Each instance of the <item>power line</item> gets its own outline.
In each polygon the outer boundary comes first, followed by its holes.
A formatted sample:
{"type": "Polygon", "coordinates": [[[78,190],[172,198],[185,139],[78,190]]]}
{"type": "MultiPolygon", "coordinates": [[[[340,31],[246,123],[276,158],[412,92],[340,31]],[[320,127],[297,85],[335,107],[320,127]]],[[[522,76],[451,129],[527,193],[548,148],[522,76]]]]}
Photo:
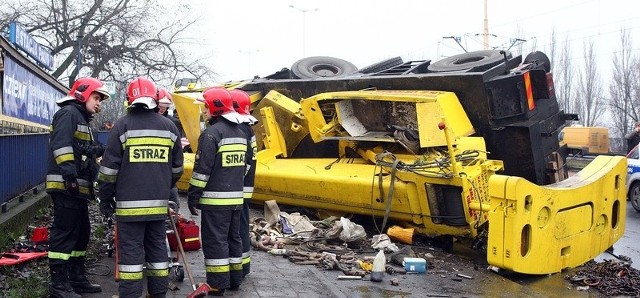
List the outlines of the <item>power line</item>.
{"type": "Polygon", "coordinates": [[[588,0],[575,4],[544,12],[526,17],[520,17],[516,20],[492,26],[494,27],[498,27],[505,26],[511,24],[520,22],[520,21],[529,19],[549,14],[563,10],[586,4],[595,0],[588,0]]]}

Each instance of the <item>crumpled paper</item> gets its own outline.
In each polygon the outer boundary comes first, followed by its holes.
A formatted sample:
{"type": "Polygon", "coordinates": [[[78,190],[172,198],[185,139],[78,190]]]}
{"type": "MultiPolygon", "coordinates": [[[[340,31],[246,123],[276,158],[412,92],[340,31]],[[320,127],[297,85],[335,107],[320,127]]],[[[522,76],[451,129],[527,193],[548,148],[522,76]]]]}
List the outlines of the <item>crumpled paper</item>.
{"type": "Polygon", "coordinates": [[[386,252],[397,252],[399,249],[396,244],[392,243],[390,239],[387,234],[380,234],[378,235],[374,235],[372,238],[372,248],[378,250],[383,250],[386,252]]]}

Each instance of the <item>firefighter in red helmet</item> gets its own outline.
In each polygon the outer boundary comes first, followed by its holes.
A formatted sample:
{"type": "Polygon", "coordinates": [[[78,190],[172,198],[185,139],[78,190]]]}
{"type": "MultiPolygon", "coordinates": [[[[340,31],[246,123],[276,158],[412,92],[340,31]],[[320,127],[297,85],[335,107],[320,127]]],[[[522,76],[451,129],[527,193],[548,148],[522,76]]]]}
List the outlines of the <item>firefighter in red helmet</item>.
{"type": "Polygon", "coordinates": [[[115,213],[117,224],[119,264],[117,269],[119,273],[119,297],[141,297],[143,289],[143,277],[146,273],[148,294],[152,297],[165,297],[168,284],[169,263],[167,256],[165,221],[167,217],[170,191],[183,172],[183,157],[178,129],[172,121],[158,114],[157,90],[155,84],[149,79],[138,77],[130,82],[128,86],[127,98],[129,105],[129,113],[118,120],[111,130],[99,172],[100,192],[100,209],[104,216],[109,217],[115,213]]]}
{"type": "Polygon", "coordinates": [[[231,96],[226,89],[217,87],[205,90],[203,94],[209,126],[200,134],[193,171],[188,192],[188,201],[189,209],[194,216],[198,214],[196,208],[202,210],[201,233],[205,262],[207,283],[212,287],[210,294],[220,296],[224,294],[225,289],[238,290],[242,280],[242,243],[240,235],[240,220],[243,204],[243,180],[247,164],[246,158],[250,151],[246,134],[239,125],[241,117],[234,109],[231,96]]]}
{"type": "Polygon", "coordinates": [[[240,232],[242,240],[242,265],[243,277],[250,273],[250,265],[251,259],[249,253],[250,249],[249,222],[249,207],[252,197],[254,184],[256,167],[256,159],[257,147],[255,134],[251,126],[258,122],[250,113],[251,102],[249,95],[244,91],[239,89],[235,89],[230,91],[236,112],[241,116],[243,122],[239,125],[245,133],[248,140],[247,144],[250,149],[249,154],[246,159],[248,164],[244,179],[243,197],[244,199],[241,217],[240,232]]]}
{"type": "MultiPolygon", "coordinates": [[[[173,100],[171,94],[164,88],[160,88],[158,94],[158,109],[159,107],[158,113],[162,115],[173,122],[177,127],[179,132],[178,139],[181,139],[183,134],[182,129],[181,123],[175,118],[169,114],[168,109],[172,104],[173,100]]],[[[178,210],[174,210],[177,212],[179,210],[180,204],[178,197],[178,190],[175,184],[171,191],[169,200],[175,203],[178,210]]]]}
{"type": "Polygon", "coordinates": [[[51,195],[54,206],[54,213],[49,242],[49,261],[51,281],[49,287],[50,297],[80,297],[79,293],[92,293],[101,292],[101,287],[88,281],[85,271],[85,256],[90,234],[90,225],[88,211],[88,201],[93,198],[93,182],[97,169],[96,158],[102,155],[104,150],[102,145],[95,142],[89,126],[92,116],[100,111],[101,102],[111,97],[101,80],[85,76],[75,81],[68,95],[56,101],[60,109],[55,113],[50,128],[48,168],[46,179],[46,190],[51,195]]]}

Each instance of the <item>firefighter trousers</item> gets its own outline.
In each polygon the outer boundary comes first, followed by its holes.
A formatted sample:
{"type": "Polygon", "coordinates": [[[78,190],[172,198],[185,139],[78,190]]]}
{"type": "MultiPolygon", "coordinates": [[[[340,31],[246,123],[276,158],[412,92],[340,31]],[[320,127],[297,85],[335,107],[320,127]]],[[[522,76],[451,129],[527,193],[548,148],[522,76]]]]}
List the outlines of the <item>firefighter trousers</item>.
{"type": "Polygon", "coordinates": [[[207,282],[211,287],[218,289],[236,288],[240,286],[242,279],[242,241],[240,235],[240,220],[242,209],[236,210],[202,210],[201,229],[201,233],[203,244],[207,282]]]}
{"type": "Polygon", "coordinates": [[[240,230],[240,234],[242,241],[242,265],[243,277],[250,273],[250,265],[251,259],[249,254],[251,246],[250,242],[249,225],[249,207],[250,201],[245,198],[241,215],[240,230]]]}
{"type": "Polygon", "coordinates": [[[49,245],[49,263],[51,266],[62,265],[66,265],[71,257],[83,257],[85,256],[90,234],[90,223],[88,213],[88,201],[83,199],[76,198],[57,193],[51,193],[54,206],[53,224],[50,230],[49,245]]]}
{"type": "Polygon", "coordinates": [[[169,266],[168,254],[166,244],[166,228],[165,221],[155,221],[127,222],[118,221],[117,225],[118,245],[118,252],[119,262],[118,266],[119,274],[119,297],[123,298],[143,296],[143,266],[146,266],[147,289],[149,294],[154,295],[167,293],[169,266]]]}

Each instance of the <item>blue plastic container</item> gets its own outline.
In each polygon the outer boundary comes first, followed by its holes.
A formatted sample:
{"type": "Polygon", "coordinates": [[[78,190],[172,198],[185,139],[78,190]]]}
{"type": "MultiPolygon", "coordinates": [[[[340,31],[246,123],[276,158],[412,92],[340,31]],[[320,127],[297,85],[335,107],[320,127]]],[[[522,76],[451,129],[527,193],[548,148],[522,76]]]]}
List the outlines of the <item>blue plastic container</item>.
{"type": "Polygon", "coordinates": [[[407,273],[421,273],[421,274],[426,272],[426,260],[422,258],[417,258],[405,257],[403,260],[404,266],[407,273]]]}

